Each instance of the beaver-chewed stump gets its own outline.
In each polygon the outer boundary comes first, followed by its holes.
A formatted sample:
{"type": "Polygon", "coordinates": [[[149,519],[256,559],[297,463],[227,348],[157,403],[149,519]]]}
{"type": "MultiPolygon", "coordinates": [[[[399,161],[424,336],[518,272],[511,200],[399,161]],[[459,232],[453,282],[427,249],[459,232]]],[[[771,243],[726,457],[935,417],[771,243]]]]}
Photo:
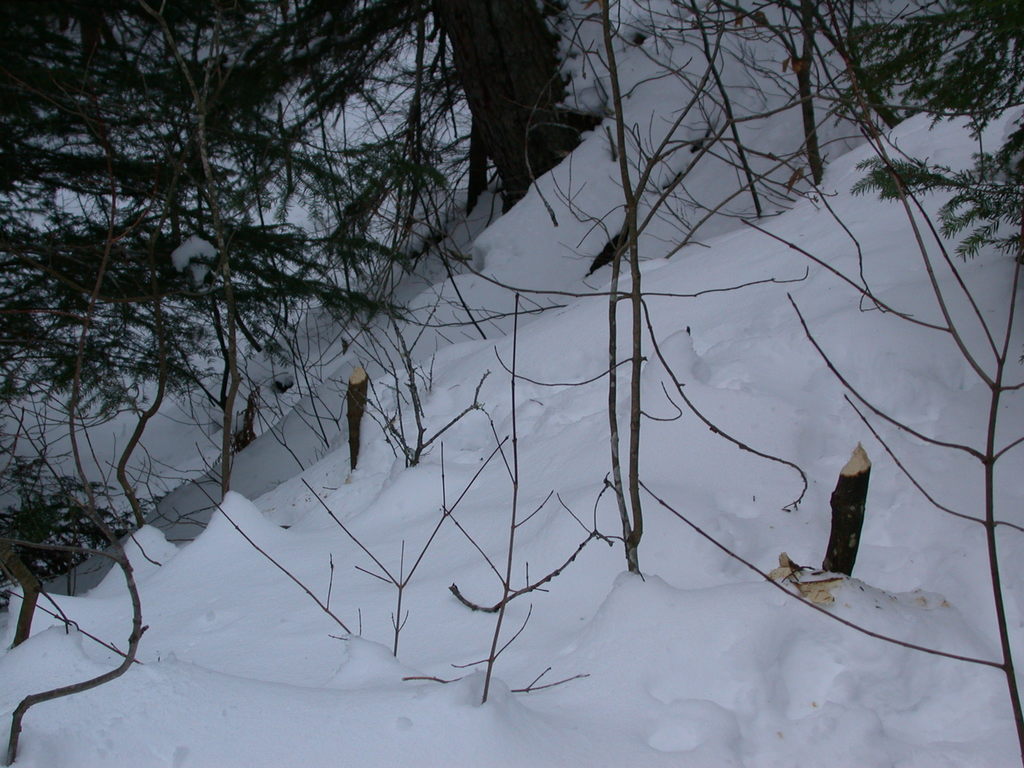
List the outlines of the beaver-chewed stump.
{"type": "Polygon", "coordinates": [[[361,421],[366,408],[368,384],[368,376],[363,367],[359,366],[353,372],[349,378],[347,395],[347,414],[350,454],[350,470],[354,471],[357,465],[359,452],[361,421]]]}
{"type": "Polygon", "coordinates": [[[864,518],[871,463],[859,442],[850,459],[841,471],[836,487],[831,496],[832,527],[827,550],[822,565],[822,570],[851,575],[857,555],[864,518]]]}

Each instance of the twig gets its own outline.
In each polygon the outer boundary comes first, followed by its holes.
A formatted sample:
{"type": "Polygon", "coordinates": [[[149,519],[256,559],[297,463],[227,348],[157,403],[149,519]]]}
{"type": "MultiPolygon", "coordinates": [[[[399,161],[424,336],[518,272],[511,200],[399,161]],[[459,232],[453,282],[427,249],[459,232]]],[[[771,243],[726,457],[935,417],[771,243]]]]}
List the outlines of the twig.
{"type": "Polygon", "coordinates": [[[562,573],[567,567],[573,563],[589,542],[597,538],[605,538],[596,532],[591,532],[589,536],[582,542],[578,546],[571,556],[560,566],[547,574],[546,576],[527,586],[517,590],[511,591],[498,602],[492,606],[482,606],[471,601],[464,597],[454,582],[449,587],[449,591],[464,605],[472,610],[489,613],[496,613],[506,604],[513,599],[522,595],[536,590],[551,581],[562,573]]]}
{"type": "Polygon", "coordinates": [[[550,683],[538,686],[534,684],[545,674],[552,669],[549,667],[536,678],[527,687],[516,689],[511,689],[511,693],[529,693],[551,688],[576,680],[590,677],[590,673],[582,673],[550,683]]]}

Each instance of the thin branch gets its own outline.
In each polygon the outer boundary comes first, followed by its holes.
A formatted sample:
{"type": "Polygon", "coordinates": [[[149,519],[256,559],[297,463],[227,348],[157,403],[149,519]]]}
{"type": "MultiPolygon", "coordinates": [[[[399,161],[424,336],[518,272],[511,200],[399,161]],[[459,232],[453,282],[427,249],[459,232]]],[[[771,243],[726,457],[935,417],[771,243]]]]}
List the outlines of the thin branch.
{"type": "Polygon", "coordinates": [[[1004,670],[1004,664],[986,659],[961,655],[919,645],[873,631],[835,614],[797,594],[793,593],[783,585],[771,579],[768,574],[720,542],[666,502],[652,491],[645,484],[641,483],[645,491],[660,505],[701,536],[727,555],[760,576],[771,585],[793,599],[800,602],[832,620],[851,628],[862,634],[905,648],[959,661],[991,667],[997,669],[1004,670]]]}
{"type": "Polygon", "coordinates": [[[588,678],[591,674],[587,673],[578,674],[554,682],[541,685],[535,685],[551,668],[549,667],[536,678],[527,686],[523,688],[511,689],[511,693],[529,693],[547,689],[562,685],[575,680],[588,678]]]}
{"type": "Polygon", "coordinates": [[[789,467],[798,473],[802,482],[801,492],[795,500],[786,505],[783,509],[787,511],[796,510],[806,494],[809,487],[809,483],[805,472],[795,463],[777,456],[763,452],[748,445],[724,431],[701,412],[687,395],[684,390],[684,385],[679,379],[665,357],[655,335],[649,309],[645,301],[644,306],[644,316],[651,340],[652,347],[657,358],[672,380],[677,392],[691,412],[714,434],[718,435],[738,448],[764,459],[789,467]]]}
{"type": "Polygon", "coordinates": [[[224,510],[222,505],[218,504],[217,507],[223,516],[250,545],[283,573],[315,602],[322,611],[331,618],[348,634],[353,634],[345,623],[338,617],[303,583],[247,535],[224,510]]]}
{"type": "Polygon", "coordinates": [[[580,543],[576,549],[563,564],[535,582],[517,590],[511,591],[498,602],[492,606],[482,606],[471,601],[464,597],[454,582],[449,587],[449,591],[464,605],[474,611],[490,613],[496,613],[506,604],[517,597],[539,589],[561,574],[568,566],[572,564],[587,545],[596,538],[605,538],[595,532],[591,532],[589,536],[580,543]]]}
{"type": "Polygon", "coordinates": [[[859,392],[842,374],[833,363],[810,331],[805,319],[792,296],[788,295],[789,300],[797,315],[807,338],[818,352],[823,361],[839,382],[859,401],[876,415],[892,425],[931,445],[962,451],[982,461],[986,460],[981,452],[969,446],[937,440],[914,429],[890,416],[875,406],[863,396],[859,392]]]}
{"type": "Polygon", "coordinates": [[[805,249],[786,239],[773,233],[750,221],[744,220],[744,224],[758,231],[796,251],[834,275],[851,287],[864,297],[876,304],[882,311],[891,313],[911,323],[927,328],[948,333],[950,332],[949,326],[942,326],[917,319],[905,313],[898,311],[880,299],[867,288],[859,285],[840,271],[823,260],[815,256],[805,249]]]}

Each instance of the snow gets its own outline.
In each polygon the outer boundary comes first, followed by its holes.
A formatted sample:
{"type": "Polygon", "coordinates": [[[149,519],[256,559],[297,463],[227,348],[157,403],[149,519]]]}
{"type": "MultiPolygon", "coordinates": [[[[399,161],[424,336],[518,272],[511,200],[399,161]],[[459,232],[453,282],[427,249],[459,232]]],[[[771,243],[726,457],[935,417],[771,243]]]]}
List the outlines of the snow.
{"type": "Polygon", "coordinates": [[[214,263],[217,251],[215,246],[209,242],[193,234],[185,240],[172,252],[170,257],[173,265],[178,272],[183,272],[188,268],[190,278],[194,286],[202,286],[210,270],[210,265],[214,263]]]}
{"type": "Polygon", "coordinates": [[[170,257],[173,265],[177,271],[182,272],[190,265],[193,260],[213,260],[216,255],[216,248],[210,242],[194,235],[189,237],[171,253],[170,257]]]}
{"type": "MultiPolygon", "coordinates": [[[[479,273],[455,276],[469,306],[490,311],[485,340],[470,326],[421,336],[415,360],[433,371],[423,406],[429,435],[470,404],[479,381],[483,409],[467,413],[437,444],[412,468],[391,452],[378,425],[366,420],[358,468],[348,476],[348,449],[338,421],[344,382],[361,365],[387,406],[384,370],[357,345],[327,359],[321,385],[281,397],[286,419],[239,455],[235,488],[192,542],[175,545],[180,529],[143,528],[127,547],[141,593],[145,631],[136,664],[123,677],[86,693],[40,704],[26,716],[17,765],[32,768],[111,766],[283,768],[287,766],[793,766],[1013,766],[1019,754],[1002,671],[883,643],[805,606],[727,555],[647,495],[640,577],[625,573],[621,545],[592,540],[555,580],[509,604],[502,643],[524,628],[497,660],[489,700],[481,706],[482,672],[496,617],[461,606],[447,587],[482,605],[500,600],[504,558],[514,489],[494,439],[518,431],[518,519],[514,560],[514,587],[559,568],[595,525],[606,536],[621,532],[613,499],[602,490],[607,472],[607,269],[583,280],[590,261],[621,221],[617,173],[600,129],[468,247],[479,273]],[[526,293],[517,336],[511,335],[513,292],[502,284],[557,293],[526,293]],[[423,555],[401,596],[380,570],[404,578],[423,555]],[[340,627],[294,580],[298,581],[349,628],[340,627]],[[510,400],[513,350],[520,379],[510,400]]],[[[979,659],[1000,658],[982,527],[939,512],[918,492],[844,398],[845,391],[809,341],[793,306],[832,362],[862,395],[922,434],[982,447],[989,395],[947,336],[874,309],[846,281],[786,245],[793,242],[897,308],[929,323],[942,320],[902,209],[849,191],[867,147],[830,160],[821,197],[807,196],[759,226],[779,239],[731,220],[718,220],[670,258],[678,222],[657,222],[645,236],[643,279],[657,350],[647,334],[642,379],[645,412],[640,462],[646,486],[717,542],[767,572],[784,550],[798,563],[817,565],[829,538],[828,495],[855,445],[862,444],[873,471],[856,577],[840,584],[825,612],[902,641],[979,659]],[[800,465],[810,481],[806,494],[794,468],[744,451],[707,428],[684,404],[673,382],[718,429],[756,450],[800,465]]],[[[30,641],[0,656],[0,722],[27,693],[99,674],[120,661],[111,651],[39,612],[30,641]]],[[[960,451],[935,448],[875,418],[871,423],[913,475],[944,504],[966,514],[981,515],[982,467],[960,451]]],[[[114,571],[86,595],[56,599],[82,629],[124,648],[131,618],[124,579],[114,571]]],[[[897,127],[890,140],[908,153],[968,163],[973,145],[965,124],[919,118],[897,127]]],[[[1004,328],[1012,263],[999,253],[985,253],[959,267],[990,323],[1004,328]]],[[[1008,617],[1018,649],[1024,626],[1024,537],[1008,529],[999,535],[1008,617]]],[[[409,304],[439,323],[466,318],[448,280],[417,289],[409,304]]],[[[998,514],[1020,525],[1020,447],[1000,460],[998,514]]],[[[636,88],[628,109],[650,122],[668,100],[655,84],[636,88]]],[[[1000,443],[1024,433],[1024,409],[1015,391],[1001,405],[1000,443]]],[[[951,309],[982,365],[990,366],[978,325],[950,291],[951,309]]],[[[190,237],[172,257],[178,270],[213,254],[211,245],[190,237]]],[[[713,199],[720,170],[711,164],[692,184],[713,199]]],[[[620,415],[627,413],[628,375],[619,370],[620,415]]],[[[621,350],[628,349],[628,306],[620,306],[621,350]]],[[[188,485],[174,503],[200,505],[199,491],[188,485]]],[[[782,123],[760,128],[767,142],[791,129],[782,123]]],[[[645,79],[639,55],[628,76],[645,79]]],[[[323,344],[322,328],[302,343],[323,344]]],[[[14,634],[5,614],[4,646],[14,634]]]]}

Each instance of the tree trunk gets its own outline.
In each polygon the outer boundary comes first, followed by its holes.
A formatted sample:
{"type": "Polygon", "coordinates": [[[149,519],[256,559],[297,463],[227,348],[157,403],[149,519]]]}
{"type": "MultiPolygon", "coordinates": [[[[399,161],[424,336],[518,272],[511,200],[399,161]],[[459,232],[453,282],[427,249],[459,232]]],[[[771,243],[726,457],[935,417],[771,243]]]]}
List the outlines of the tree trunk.
{"type": "Polygon", "coordinates": [[[41,584],[35,576],[16,553],[13,546],[7,542],[0,540],[0,568],[7,574],[10,579],[18,582],[22,590],[22,602],[17,622],[15,636],[11,647],[15,647],[27,640],[31,633],[31,627],[35,609],[41,589],[41,584]]]}
{"type": "Polygon", "coordinates": [[[435,13],[451,43],[455,65],[474,120],[489,155],[503,180],[506,209],[523,196],[534,179],[552,168],[579,143],[579,131],[594,126],[595,119],[556,107],[564,96],[564,86],[559,73],[556,36],[549,30],[544,15],[533,0],[434,0],[435,13]]]}

